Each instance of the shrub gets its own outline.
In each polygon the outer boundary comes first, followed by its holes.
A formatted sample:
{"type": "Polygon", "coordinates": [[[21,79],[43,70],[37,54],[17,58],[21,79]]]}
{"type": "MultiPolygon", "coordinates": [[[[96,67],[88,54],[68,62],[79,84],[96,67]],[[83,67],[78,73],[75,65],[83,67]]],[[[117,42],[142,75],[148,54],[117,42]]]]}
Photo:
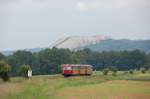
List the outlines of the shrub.
{"type": "Polygon", "coordinates": [[[144,68],[142,68],[141,71],[142,73],[146,73],[146,69],[144,68]]]}
{"type": "Polygon", "coordinates": [[[130,72],[128,73],[133,74],[133,70],[132,69],[128,71],[130,72]]]}
{"type": "Polygon", "coordinates": [[[118,69],[116,67],[112,67],[111,70],[113,71],[112,75],[114,76],[118,75],[117,74],[118,69]]]}
{"type": "Polygon", "coordinates": [[[2,81],[7,81],[11,78],[10,77],[9,73],[11,69],[9,65],[4,61],[0,61],[0,77],[4,80],[2,81]]]}
{"type": "Polygon", "coordinates": [[[31,70],[31,67],[28,65],[21,65],[19,69],[19,72],[23,77],[28,78],[28,70],[31,70]]]}
{"type": "Polygon", "coordinates": [[[110,69],[106,68],[103,70],[103,74],[106,75],[108,74],[109,70],[110,69]]]}

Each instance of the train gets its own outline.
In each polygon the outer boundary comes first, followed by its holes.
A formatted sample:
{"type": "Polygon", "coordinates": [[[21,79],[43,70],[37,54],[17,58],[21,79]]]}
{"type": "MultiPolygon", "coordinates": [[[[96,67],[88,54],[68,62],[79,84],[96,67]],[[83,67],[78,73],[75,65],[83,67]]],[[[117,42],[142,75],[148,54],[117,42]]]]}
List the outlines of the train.
{"type": "Polygon", "coordinates": [[[92,67],[94,67],[92,65],[88,65],[78,64],[63,64],[61,65],[62,75],[65,77],[73,76],[82,75],[80,76],[85,75],[90,76],[91,75],[93,71],[92,67]]]}

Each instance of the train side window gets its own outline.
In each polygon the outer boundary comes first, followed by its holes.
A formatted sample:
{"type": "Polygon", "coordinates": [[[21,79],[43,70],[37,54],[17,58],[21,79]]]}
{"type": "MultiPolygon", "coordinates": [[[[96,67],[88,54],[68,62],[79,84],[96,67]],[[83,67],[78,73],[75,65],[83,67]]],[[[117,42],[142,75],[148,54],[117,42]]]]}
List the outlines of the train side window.
{"type": "Polygon", "coordinates": [[[74,66],[73,69],[74,70],[79,70],[79,67],[78,66],[74,66]]]}
{"type": "Polygon", "coordinates": [[[63,70],[72,70],[72,68],[67,66],[68,67],[63,67],[63,70]]]}
{"type": "Polygon", "coordinates": [[[72,68],[71,67],[67,67],[67,70],[72,70],[72,68]]]}

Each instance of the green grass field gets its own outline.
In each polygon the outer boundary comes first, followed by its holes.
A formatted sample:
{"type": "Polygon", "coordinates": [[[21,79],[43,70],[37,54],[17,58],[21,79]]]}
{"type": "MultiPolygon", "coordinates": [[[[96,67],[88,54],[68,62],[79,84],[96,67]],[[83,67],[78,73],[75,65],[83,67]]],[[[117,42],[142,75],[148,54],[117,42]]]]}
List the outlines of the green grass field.
{"type": "Polygon", "coordinates": [[[59,75],[57,75],[35,76],[30,80],[18,77],[12,78],[10,82],[5,83],[1,81],[0,82],[0,99],[150,99],[150,73],[142,74],[138,72],[133,74],[126,74],[123,72],[118,72],[118,76],[113,76],[110,74],[105,76],[100,72],[96,72],[91,76],[80,76],[65,78],[63,76],[59,75]]]}

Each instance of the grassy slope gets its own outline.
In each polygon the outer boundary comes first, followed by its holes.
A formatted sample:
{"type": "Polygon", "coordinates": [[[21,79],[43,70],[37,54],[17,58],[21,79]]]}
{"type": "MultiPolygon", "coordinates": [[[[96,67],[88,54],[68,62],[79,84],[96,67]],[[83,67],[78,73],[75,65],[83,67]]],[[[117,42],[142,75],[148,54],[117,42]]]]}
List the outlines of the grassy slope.
{"type": "Polygon", "coordinates": [[[0,98],[5,99],[149,99],[150,97],[150,81],[149,83],[150,77],[150,73],[144,74],[137,73],[132,75],[128,74],[125,74],[125,75],[121,72],[119,72],[119,75],[115,77],[110,75],[104,77],[101,73],[97,72],[96,73],[96,74],[92,76],[88,77],[76,77],[64,78],[60,75],[46,76],[36,76],[34,77],[30,80],[25,80],[22,78],[13,78],[10,82],[6,83],[0,82],[0,98]],[[130,81],[132,80],[147,80],[145,81],[130,81]],[[123,80],[125,79],[131,79],[129,80],[123,80]]]}
{"type": "Polygon", "coordinates": [[[117,40],[109,39],[111,40],[107,40],[101,41],[95,44],[85,46],[87,47],[85,48],[89,48],[95,51],[101,51],[99,52],[104,51],[113,51],[111,50],[116,51],[120,51],[127,50],[131,51],[129,50],[134,50],[138,49],[142,51],[149,52],[150,52],[150,40],[124,40],[126,39],[117,40]]]}

